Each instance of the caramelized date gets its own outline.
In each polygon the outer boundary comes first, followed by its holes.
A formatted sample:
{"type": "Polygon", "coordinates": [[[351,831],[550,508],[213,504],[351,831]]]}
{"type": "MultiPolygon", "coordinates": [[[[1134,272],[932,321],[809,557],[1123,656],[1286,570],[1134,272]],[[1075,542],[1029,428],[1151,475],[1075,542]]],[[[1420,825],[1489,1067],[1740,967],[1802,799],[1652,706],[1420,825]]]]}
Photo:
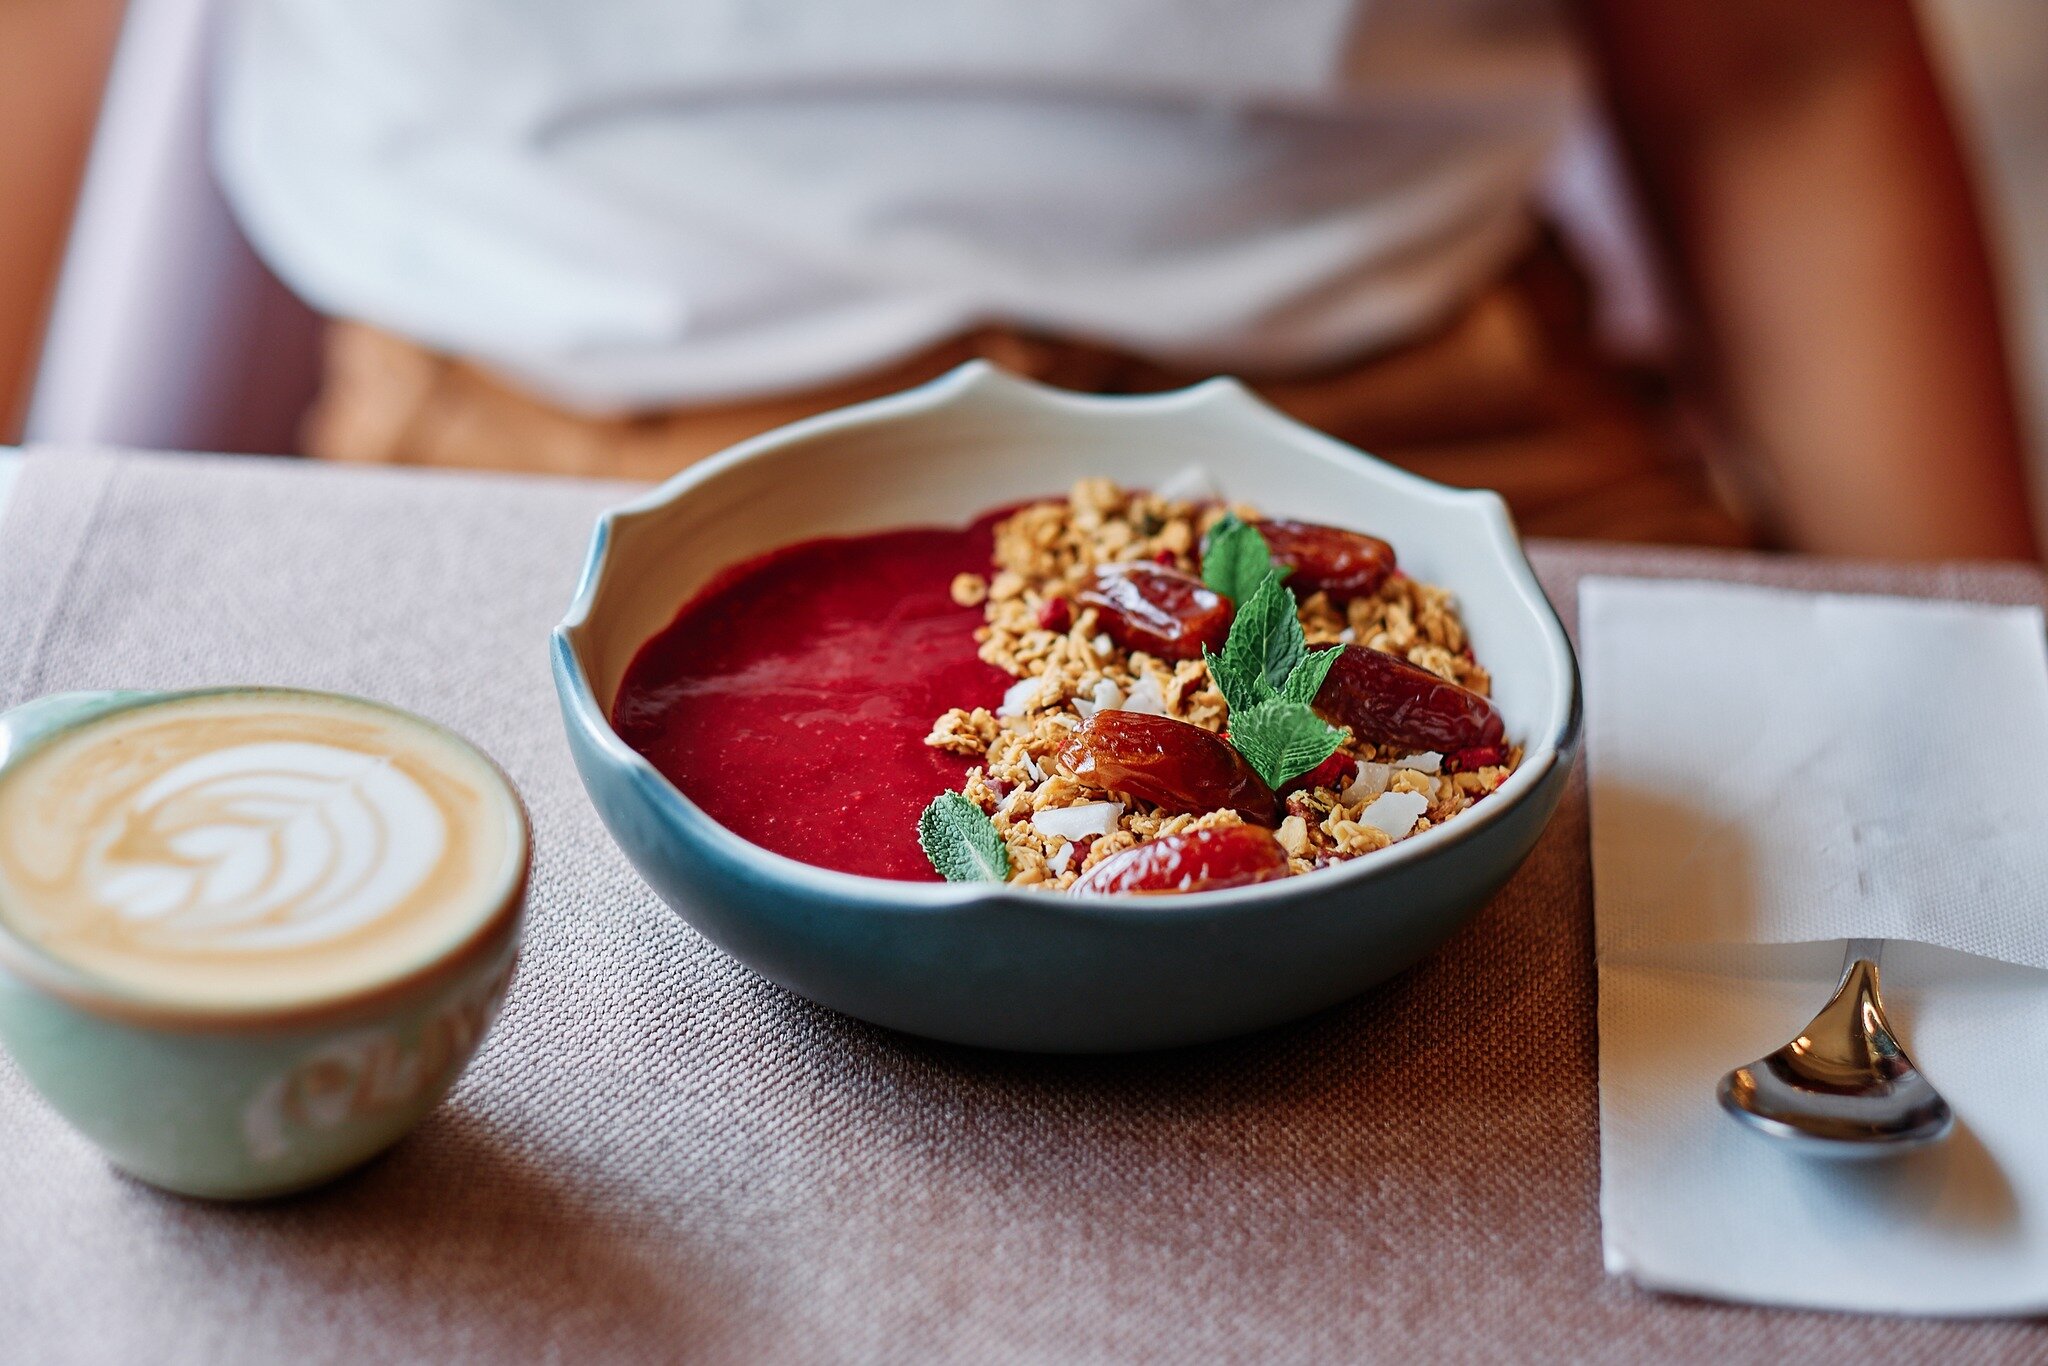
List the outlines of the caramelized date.
{"type": "Polygon", "coordinates": [[[1202,649],[1221,650],[1234,613],[1230,602],[1204,585],[1201,580],[1175,569],[1148,563],[1131,563],[1100,568],[1092,585],[1075,594],[1078,605],[1096,608],[1101,628],[1117,645],[1164,659],[1181,660],[1201,657],[1202,649]]]}
{"type": "Polygon", "coordinates": [[[1080,783],[1093,789],[1126,794],[1155,804],[1168,813],[1201,814],[1220,809],[1234,809],[1247,820],[1269,826],[1279,823],[1279,801],[1271,789],[1228,742],[1202,727],[1159,715],[1118,710],[1099,711],[1068,738],[1057,753],[1057,762],[1080,783]]]}
{"type": "Polygon", "coordinates": [[[1358,645],[1348,645],[1332,667],[1314,702],[1315,709],[1331,722],[1351,727],[1355,735],[1368,742],[1405,747],[1411,751],[1454,751],[1501,744],[1505,733],[1501,716],[1487,699],[1397,656],[1358,645]]]}
{"type": "Polygon", "coordinates": [[[1072,887],[1074,893],[1180,893],[1223,889],[1271,879],[1287,872],[1289,856],[1271,832],[1256,826],[1237,826],[1185,832],[1161,837],[1106,858],[1081,877],[1072,887]]]}
{"type": "Polygon", "coordinates": [[[1334,602],[1342,603],[1375,593],[1397,566],[1392,546],[1376,537],[1332,527],[1289,520],[1269,520],[1255,523],[1275,562],[1292,570],[1288,583],[1302,599],[1317,591],[1325,591],[1334,602]]]}

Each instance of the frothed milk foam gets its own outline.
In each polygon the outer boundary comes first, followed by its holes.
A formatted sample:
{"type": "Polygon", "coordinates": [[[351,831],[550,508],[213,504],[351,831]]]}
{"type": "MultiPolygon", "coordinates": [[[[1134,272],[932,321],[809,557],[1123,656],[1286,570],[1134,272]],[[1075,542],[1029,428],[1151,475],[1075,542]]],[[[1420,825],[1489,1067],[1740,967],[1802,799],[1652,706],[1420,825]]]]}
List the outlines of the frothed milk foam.
{"type": "Polygon", "coordinates": [[[15,933],[90,975],[153,999],[241,1007],[318,1000],[399,976],[458,944],[503,905],[517,881],[523,856],[521,815],[501,776],[475,752],[433,728],[374,706],[308,694],[244,693],[178,698],[121,711],[81,725],[35,749],[0,779],[0,916],[15,933]]]}

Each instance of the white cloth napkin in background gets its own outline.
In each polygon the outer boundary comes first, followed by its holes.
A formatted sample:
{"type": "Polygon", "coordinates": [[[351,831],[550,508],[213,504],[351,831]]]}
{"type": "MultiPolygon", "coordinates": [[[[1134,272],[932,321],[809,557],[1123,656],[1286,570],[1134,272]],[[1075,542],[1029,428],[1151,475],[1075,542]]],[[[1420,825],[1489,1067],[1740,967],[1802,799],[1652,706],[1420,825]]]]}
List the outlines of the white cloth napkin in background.
{"type": "Polygon", "coordinates": [[[1590,578],[1581,584],[1599,988],[1603,1238],[1608,1269],[1655,1289],[1782,1305],[1931,1314],[2015,1314],[2048,1308],[2048,758],[2048,650],[2040,611],[1768,590],[1715,584],[1590,578]],[[1789,1040],[1830,995],[1850,936],[1889,939],[1882,967],[1886,1006],[1915,1060],[1956,1107],[1958,1134],[1935,1150],[1875,1165],[1817,1162],[1743,1130],[1721,1113],[1713,1091],[1720,1074],[1789,1040]]]}

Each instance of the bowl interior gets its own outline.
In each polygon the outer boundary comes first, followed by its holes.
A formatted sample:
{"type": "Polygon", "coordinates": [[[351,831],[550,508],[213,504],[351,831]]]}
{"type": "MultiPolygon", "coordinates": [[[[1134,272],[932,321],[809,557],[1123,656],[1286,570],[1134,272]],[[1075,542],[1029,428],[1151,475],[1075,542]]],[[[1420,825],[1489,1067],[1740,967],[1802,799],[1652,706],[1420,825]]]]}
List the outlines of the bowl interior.
{"type": "Polygon", "coordinates": [[[1570,651],[1520,552],[1504,507],[1495,495],[1451,489],[1419,479],[1284,418],[1226,380],[1158,396],[1101,398],[1051,390],[974,365],[917,390],[771,432],[686,472],[610,518],[565,631],[605,716],[637,649],[722,567],[800,539],[916,525],[959,525],[988,507],[1063,491],[1079,478],[1102,475],[1127,486],[1160,487],[1192,470],[1204,471],[1226,496],[1283,515],[1367,530],[1392,542],[1405,572],[1454,591],[1476,652],[1492,673],[1495,702],[1526,753],[1524,771],[1533,781],[1568,728],[1574,687],[1570,651]]]}

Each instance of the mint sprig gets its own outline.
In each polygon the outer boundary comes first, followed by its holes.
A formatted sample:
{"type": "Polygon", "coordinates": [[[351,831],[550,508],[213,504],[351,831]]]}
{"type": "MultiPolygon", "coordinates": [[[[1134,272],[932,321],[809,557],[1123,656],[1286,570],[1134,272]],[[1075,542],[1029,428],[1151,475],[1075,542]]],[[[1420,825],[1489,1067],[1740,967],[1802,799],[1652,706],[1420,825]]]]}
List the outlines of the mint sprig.
{"type": "Polygon", "coordinates": [[[1291,570],[1274,562],[1269,547],[1257,529],[1239,519],[1234,513],[1226,512],[1204,538],[1202,557],[1202,576],[1206,586],[1240,606],[1249,601],[1269,578],[1284,578],[1291,570]]]}
{"type": "Polygon", "coordinates": [[[989,816],[975,803],[958,792],[943,792],[924,809],[918,821],[918,841],[935,869],[947,882],[1006,881],[1011,871],[1007,848],[989,816]]]}
{"type": "Polygon", "coordinates": [[[1247,693],[1248,705],[1276,694],[1305,655],[1305,639],[1299,623],[1293,594],[1275,576],[1269,575],[1247,601],[1239,603],[1220,659],[1224,673],[1252,691],[1247,693]]]}
{"type": "Polygon", "coordinates": [[[1270,786],[1276,790],[1290,780],[1315,768],[1333,753],[1343,741],[1344,732],[1323,722],[1306,704],[1276,696],[1230,718],[1230,739],[1240,753],[1270,786]]]}
{"type": "Polygon", "coordinates": [[[1305,654],[1283,682],[1280,689],[1280,695],[1283,699],[1311,706],[1341,652],[1341,647],[1334,647],[1305,654]]]}
{"type": "Polygon", "coordinates": [[[1228,705],[1230,742],[1271,787],[1276,788],[1321,764],[1342,743],[1344,732],[1323,722],[1310,707],[1340,652],[1337,647],[1309,654],[1294,595],[1282,582],[1285,571],[1273,564],[1268,547],[1257,529],[1228,515],[1217,525],[1204,552],[1204,578],[1211,588],[1230,597],[1238,605],[1222,653],[1203,651],[1210,675],[1228,705]],[[1258,581],[1247,588],[1246,579],[1258,572],[1258,581]]]}

